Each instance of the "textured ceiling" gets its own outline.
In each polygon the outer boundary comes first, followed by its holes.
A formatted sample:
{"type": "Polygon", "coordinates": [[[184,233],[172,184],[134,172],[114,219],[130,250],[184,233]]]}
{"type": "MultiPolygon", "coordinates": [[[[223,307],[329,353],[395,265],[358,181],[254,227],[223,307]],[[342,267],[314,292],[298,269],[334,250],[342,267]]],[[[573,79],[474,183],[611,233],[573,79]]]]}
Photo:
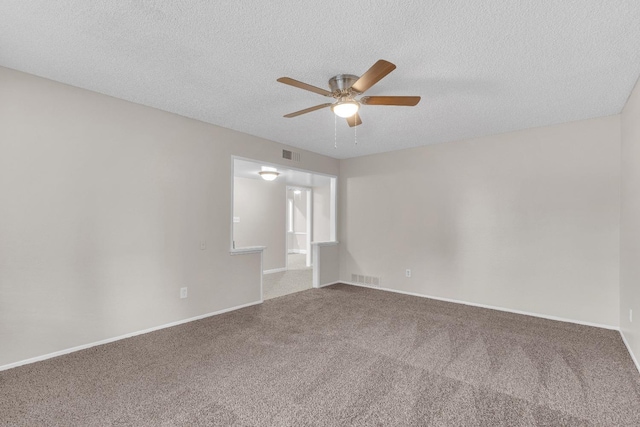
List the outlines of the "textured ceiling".
{"type": "Polygon", "coordinates": [[[0,65],[338,158],[343,158],[620,113],[640,71],[640,0],[572,0],[490,1],[484,0],[410,1],[259,1],[79,0],[1,0],[0,5],[0,65]],[[341,119],[336,123],[328,108],[287,120],[282,115],[326,102],[327,98],[275,82],[278,77],[287,76],[325,88],[329,77],[342,73],[362,74],[379,58],[395,63],[398,68],[368,91],[366,95],[420,95],[423,101],[416,107],[363,106],[361,113],[363,124],[356,133],[341,119]]]}

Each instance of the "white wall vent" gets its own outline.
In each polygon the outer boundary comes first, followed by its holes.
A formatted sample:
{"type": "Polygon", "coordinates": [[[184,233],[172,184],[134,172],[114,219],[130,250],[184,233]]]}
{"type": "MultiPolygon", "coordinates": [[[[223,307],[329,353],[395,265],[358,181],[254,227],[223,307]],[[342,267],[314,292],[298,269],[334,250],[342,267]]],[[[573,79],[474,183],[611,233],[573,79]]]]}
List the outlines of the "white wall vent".
{"type": "Polygon", "coordinates": [[[285,159],[291,160],[293,161],[300,162],[301,158],[300,153],[295,152],[288,150],[284,150],[283,148],[282,153],[282,157],[285,159]]]}
{"type": "Polygon", "coordinates": [[[363,275],[352,273],[351,276],[351,281],[352,283],[375,287],[379,287],[381,282],[379,277],[363,275]]]}

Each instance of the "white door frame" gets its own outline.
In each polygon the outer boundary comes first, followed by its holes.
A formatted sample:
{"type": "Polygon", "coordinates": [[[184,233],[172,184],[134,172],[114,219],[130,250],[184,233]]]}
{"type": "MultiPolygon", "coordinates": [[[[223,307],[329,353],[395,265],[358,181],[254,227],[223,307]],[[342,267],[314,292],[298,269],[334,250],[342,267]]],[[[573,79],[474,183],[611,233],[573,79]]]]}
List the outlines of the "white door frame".
{"type": "Polygon", "coordinates": [[[296,190],[306,191],[306,198],[307,196],[306,205],[307,210],[306,221],[306,243],[305,247],[306,259],[306,266],[308,267],[312,266],[312,247],[311,243],[313,238],[313,189],[308,187],[300,186],[287,185],[285,195],[287,228],[285,227],[286,236],[285,237],[285,245],[286,267],[287,271],[289,268],[288,264],[289,246],[289,225],[291,212],[289,210],[289,192],[296,190]]]}
{"type": "Polygon", "coordinates": [[[312,248],[311,243],[313,240],[313,192],[312,188],[307,188],[307,216],[306,220],[307,224],[306,258],[306,266],[311,268],[312,264],[312,248]]]}

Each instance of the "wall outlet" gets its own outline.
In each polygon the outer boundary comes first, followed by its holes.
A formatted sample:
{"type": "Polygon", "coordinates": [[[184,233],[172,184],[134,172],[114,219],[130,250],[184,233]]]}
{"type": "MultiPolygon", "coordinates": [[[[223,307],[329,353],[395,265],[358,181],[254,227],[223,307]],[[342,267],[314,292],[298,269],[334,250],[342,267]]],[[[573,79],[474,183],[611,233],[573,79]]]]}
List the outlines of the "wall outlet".
{"type": "Polygon", "coordinates": [[[633,320],[633,314],[632,309],[629,309],[629,320],[632,324],[633,320]]]}
{"type": "Polygon", "coordinates": [[[406,277],[410,278],[412,274],[411,269],[406,269],[405,273],[406,277]]]}
{"type": "Polygon", "coordinates": [[[180,290],[180,299],[187,298],[188,294],[187,289],[187,287],[182,287],[180,290]]]}
{"type": "Polygon", "coordinates": [[[207,248],[207,242],[205,240],[201,240],[203,241],[200,241],[200,249],[202,250],[206,250],[207,248]]]}

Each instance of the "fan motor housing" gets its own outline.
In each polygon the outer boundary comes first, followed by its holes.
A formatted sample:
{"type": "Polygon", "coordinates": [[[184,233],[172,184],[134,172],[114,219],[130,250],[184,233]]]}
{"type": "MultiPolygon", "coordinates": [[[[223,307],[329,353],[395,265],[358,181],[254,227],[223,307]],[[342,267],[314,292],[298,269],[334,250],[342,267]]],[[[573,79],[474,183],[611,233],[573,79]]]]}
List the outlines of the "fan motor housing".
{"type": "Polygon", "coordinates": [[[341,92],[346,91],[351,88],[351,87],[359,78],[359,76],[348,74],[340,74],[333,77],[329,80],[329,85],[332,92],[340,91],[341,92]]]}

